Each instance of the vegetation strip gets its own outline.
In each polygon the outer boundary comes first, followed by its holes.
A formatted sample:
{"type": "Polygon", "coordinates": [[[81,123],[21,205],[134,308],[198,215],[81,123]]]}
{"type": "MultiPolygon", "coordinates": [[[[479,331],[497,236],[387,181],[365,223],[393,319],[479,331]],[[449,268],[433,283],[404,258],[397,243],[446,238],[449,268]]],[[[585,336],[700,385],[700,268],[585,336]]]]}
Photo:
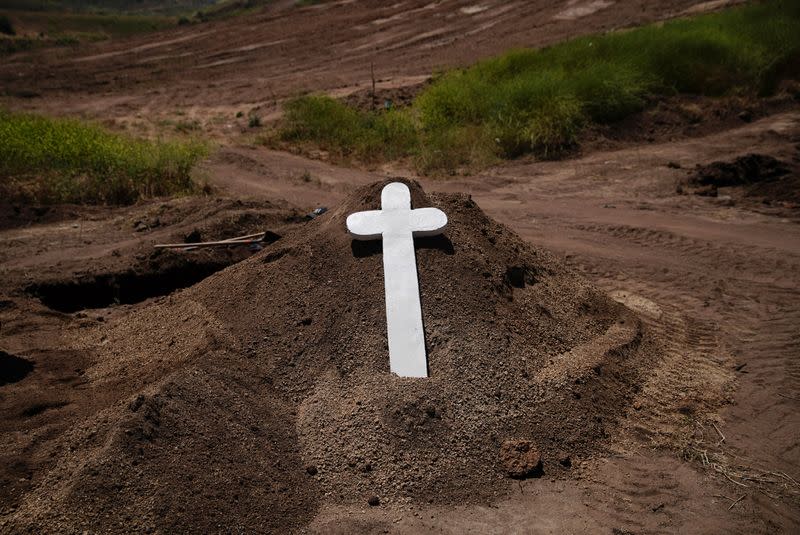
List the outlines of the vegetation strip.
{"type": "Polygon", "coordinates": [[[18,114],[0,110],[0,194],[3,198],[49,203],[130,204],[144,197],[189,193],[199,188],[191,173],[196,163],[207,154],[208,146],[198,141],[149,141],[111,132],[96,125],[73,119],[56,119],[30,114],[18,114]]]}
{"type": "Polygon", "coordinates": [[[777,0],[695,17],[654,24],[640,28],[579,38],[538,50],[515,50],[464,69],[446,72],[418,96],[410,108],[361,112],[327,96],[309,95],[287,102],[285,119],[277,133],[277,141],[288,143],[312,143],[338,156],[367,162],[412,157],[418,170],[424,173],[487,165],[500,159],[532,153],[545,158],[556,158],[575,145],[581,129],[591,123],[609,123],[643,110],[654,97],[683,93],[716,96],[730,94],[770,95],[782,79],[797,77],[800,63],[800,2],[777,0]]]}

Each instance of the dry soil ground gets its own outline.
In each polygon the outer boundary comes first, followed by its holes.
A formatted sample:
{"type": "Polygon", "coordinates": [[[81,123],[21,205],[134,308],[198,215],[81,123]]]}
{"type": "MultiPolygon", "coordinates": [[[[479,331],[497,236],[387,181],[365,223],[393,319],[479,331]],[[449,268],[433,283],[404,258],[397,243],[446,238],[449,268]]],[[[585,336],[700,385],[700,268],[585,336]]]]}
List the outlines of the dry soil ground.
{"type": "MultiPolygon", "coordinates": [[[[735,189],[716,198],[677,194],[675,185],[696,165],[760,152],[790,162],[798,157],[800,112],[781,108],[749,123],[742,121],[652,141],[603,143],[577,157],[559,162],[516,161],[472,176],[419,180],[427,192],[467,192],[488,215],[510,227],[528,242],[551,251],[601,289],[636,312],[648,330],[664,342],[662,366],[654,368],[626,419],[609,438],[603,453],[574,459],[574,468],[560,475],[511,483],[497,498],[476,506],[414,504],[402,507],[326,502],[310,515],[308,529],[327,532],[702,533],[792,533],[800,530],[800,326],[800,233],[796,204],[742,197],[735,189]],[[720,392],[713,404],[698,392],[720,392]]],[[[372,61],[384,87],[419,83],[436,67],[465,63],[511,46],[538,45],[585,32],[615,28],[719,6],[719,2],[569,2],[498,3],[426,2],[377,3],[337,2],[296,11],[279,7],[256,17],[184,28],[123,43],[104,43],[91,50],[16,56],[0,64],[0,79],[10,93],[35,90],[41,97],[23,100],[8,96],[11,106],[92,116],[149,128],[178,109],[209,124],[226,146],[205,165],[208,177],[236,201],[207,198],[148,203],[121,211],[69,209],[43,214],[22,210],[0,233],[4,297],[0,305],[0,336],[4,373],[14,382],[0,387],[3,457],[0,521],[10,518],[50,467],[54,445],[73,422],[90,414],[104,400],[80,401],[90,358],[68,342],[102,322],[118,322],[154,303],[134,288],[137,298],[121,299],[120,287],[142,278],[121,273],[153,274],[167,292],[177,287],[175,275],[196,269],[182,257],[152,257],[151,243],[179,239],[196,227],[209,238],[267,227],[286,235],[304,225],[302,214],[319,205],[335,207],[359,186],[394,175],[414,176],[402,168],[354,170],[295,155],[240,145],[234,111],[256,107],[265,117],[278,110],[274,103],[300,89],[325,90],[342,95],[364,89],[372,61]],[[34,297],[65,280],[85,281],[68,299],[111,285],[111,299],[88,310],[57,312],[34,297]]],[[[211,271],[238,259],[207,256],[192,261],[211,271]]]]}

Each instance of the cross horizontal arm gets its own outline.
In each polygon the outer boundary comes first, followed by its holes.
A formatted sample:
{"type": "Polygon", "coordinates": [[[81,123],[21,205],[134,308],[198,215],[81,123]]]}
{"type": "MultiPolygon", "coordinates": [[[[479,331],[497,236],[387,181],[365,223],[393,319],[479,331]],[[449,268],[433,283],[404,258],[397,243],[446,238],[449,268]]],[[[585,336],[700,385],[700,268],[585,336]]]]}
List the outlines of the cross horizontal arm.
{"type": "Polygon", "coordinates": [[[419,208],[411,211],[410,216],[410,226],[414,237],[434,236],[442,233],[446,228],[448,221],[446,214],[441,210],[437,208],[419,208]]]}
{"type": "Polygon", "coordinates": [[[380,239],[383,232],[383,224],[380,210],[367,211],[357,212],[349,215],[346,220],[346,225],[349,232],[354,239],[359,240],[365,240],[380,239]]]}

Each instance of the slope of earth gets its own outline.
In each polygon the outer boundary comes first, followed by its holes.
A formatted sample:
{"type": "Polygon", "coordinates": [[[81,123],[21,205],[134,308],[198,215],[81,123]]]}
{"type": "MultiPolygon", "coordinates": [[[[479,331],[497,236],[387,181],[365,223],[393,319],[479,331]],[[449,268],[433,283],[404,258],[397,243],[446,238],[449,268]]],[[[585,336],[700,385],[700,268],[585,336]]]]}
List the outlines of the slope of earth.
{"type": "Polygon", "coordinates": [[[3,415],[0,433],[2,444],[0,459],[0,511],[4,514],[14,508],[33,482],[31,477],[52,464],[52,441],[105,397],[86,398],[84,374],[92,352],[74,345],[84,330],[125,315],[137,302],[158,299],[252,255],[252,251],[246,246],[178,252],[153,250],[153,243],[223,239],[270,230],[272,239],[290,232],[304,222],[303,212],[282,202],[243,201],[212,197],[198,197],[141,203],[127,208],[82,207],[72,206],[29,208],[3,204],[3,226],[11,226],[0,231],[0,332],[0,411],[3,415]]]}
{"type": "Polygon", "coordinates": [[[328,91],[341,97],[369,86],[373,64],[379,88],[418,84],[439,69],[467,64],[514,47],[541,46],[586,33],[628,27],[704,9],[722,7],[730,2],[699,2],[695,0],[643,1],[544,1],[489,2],[408,0],[395,3],[372,1],[333,1],[298,9],[293,2],[279,2],[254,15],[177,28],[124,41],[66,50],[19,54],[5,59],[0,67],[0,84],[15,107],[24,107],[57,113],[79,113],[136,124],[142,116],[152,119],[182,110],[195,119],[223,122],[240,111],[256,110],[264,118],[278,112],[277,102],[302,90],[328,91]],[[18,99],[12,95],[37,95],[46,98],[18,99]]]}
{"type": "MultiPolygon", "coordinates": [[[[413,206],[438,205],[451,220],[445,236],[418,240],[417,250],[431,377],[420,382],[388,374],[380,246],[351,241],[343,227],[346,214],[377,207],[382,182],[360,189],[340,206],[252,257],[188,289],[90,327],[65,345],[85,352],[80,397],[71,401],[85,410],[61,436],[44,438],[54,462],[52,470],[33,473],[32,488],[3,520],[6,530],[32,529],[125,531],[129,529],[184,530],[289,530],[308,524],[320,507],[356,507],[379,503],[387,513],[412,507],[486,503],[508,494],[512,488],[499,452],[507,440],[531,440],[543,459],[542,470],[551,477],[569,478],[571,463],[603,451],[662,361],[663,347],[631,310],[606,297],[543,249],[524,243],[508,229],[487,218],[467,195],[442,194],[429,198],[412,182],[413,206]]],[[[720,401],[726,373],[709,367],[696,372],[706,381],[705,392],[694,392],[698,417],[720,401]]],[[[23,378],[4,392],[10,399],[27,381],[23,378]]]]}

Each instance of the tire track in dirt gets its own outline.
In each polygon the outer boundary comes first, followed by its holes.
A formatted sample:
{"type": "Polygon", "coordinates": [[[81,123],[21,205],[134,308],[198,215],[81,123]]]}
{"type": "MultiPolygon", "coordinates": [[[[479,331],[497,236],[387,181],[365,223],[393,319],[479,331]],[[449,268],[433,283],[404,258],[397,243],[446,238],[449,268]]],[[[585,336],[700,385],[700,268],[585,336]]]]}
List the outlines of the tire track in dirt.
{"type": "MultiPolygon", "coordinates": [[[[689,271],[660,270],[655,266],[624,266],[626,275],[603,279],[618,262],[579,255],[572,260],[580,268],[591,263],[593,268],[585,270],[603,288],[610,291],[623,287],[628,292],[638,292],[655,302],[664,312],[661,323],[645,316],[645,322],[666,341],[665,359],[680,362],[679,366],[664,365],[652,375],[658,388],[643,388],[644,398],[656,402],[658,409],[652,411],[659,423],[648,422],[644,429],[637,426],[637,433],[647,436],[647,430],[664,426],[684,429],[684,454],[689,458],[704,454],[729,479],[789,504],[799,504],[800,488],[789,479],[798,472],[798,444],[795,430],[800,427],[797,409],[800,347],[800,299],[797,291],[798,255],[771,247],[754,248],[678,235],[674,233],[607,225],[575,225],[580,230],[594,234],[591,241],[632,243],[648,252],[647,257],[670,259],[693,266],[689,271]],[[681,423],[681,415],[692,420],[694,409],[681,394],[687,386],[720,391],[719,405],[729,395],[738,402],[723,409],[718,418],[681,423]],[[735,374],[737,378],[735,395],[725,386],[735,374]],[[775,475],[788,471],[788,478],[775,475]],[[669,301],[680,305],[670,307],[669,301]]],[[[797,524],[796,515],[784,516],[787,525],[797,524]]],[[[774,509],[774,501],[761,504],[766,509],[774,509]]],[[[647,437],[657,445],[660,437],[647,437]]]]}

